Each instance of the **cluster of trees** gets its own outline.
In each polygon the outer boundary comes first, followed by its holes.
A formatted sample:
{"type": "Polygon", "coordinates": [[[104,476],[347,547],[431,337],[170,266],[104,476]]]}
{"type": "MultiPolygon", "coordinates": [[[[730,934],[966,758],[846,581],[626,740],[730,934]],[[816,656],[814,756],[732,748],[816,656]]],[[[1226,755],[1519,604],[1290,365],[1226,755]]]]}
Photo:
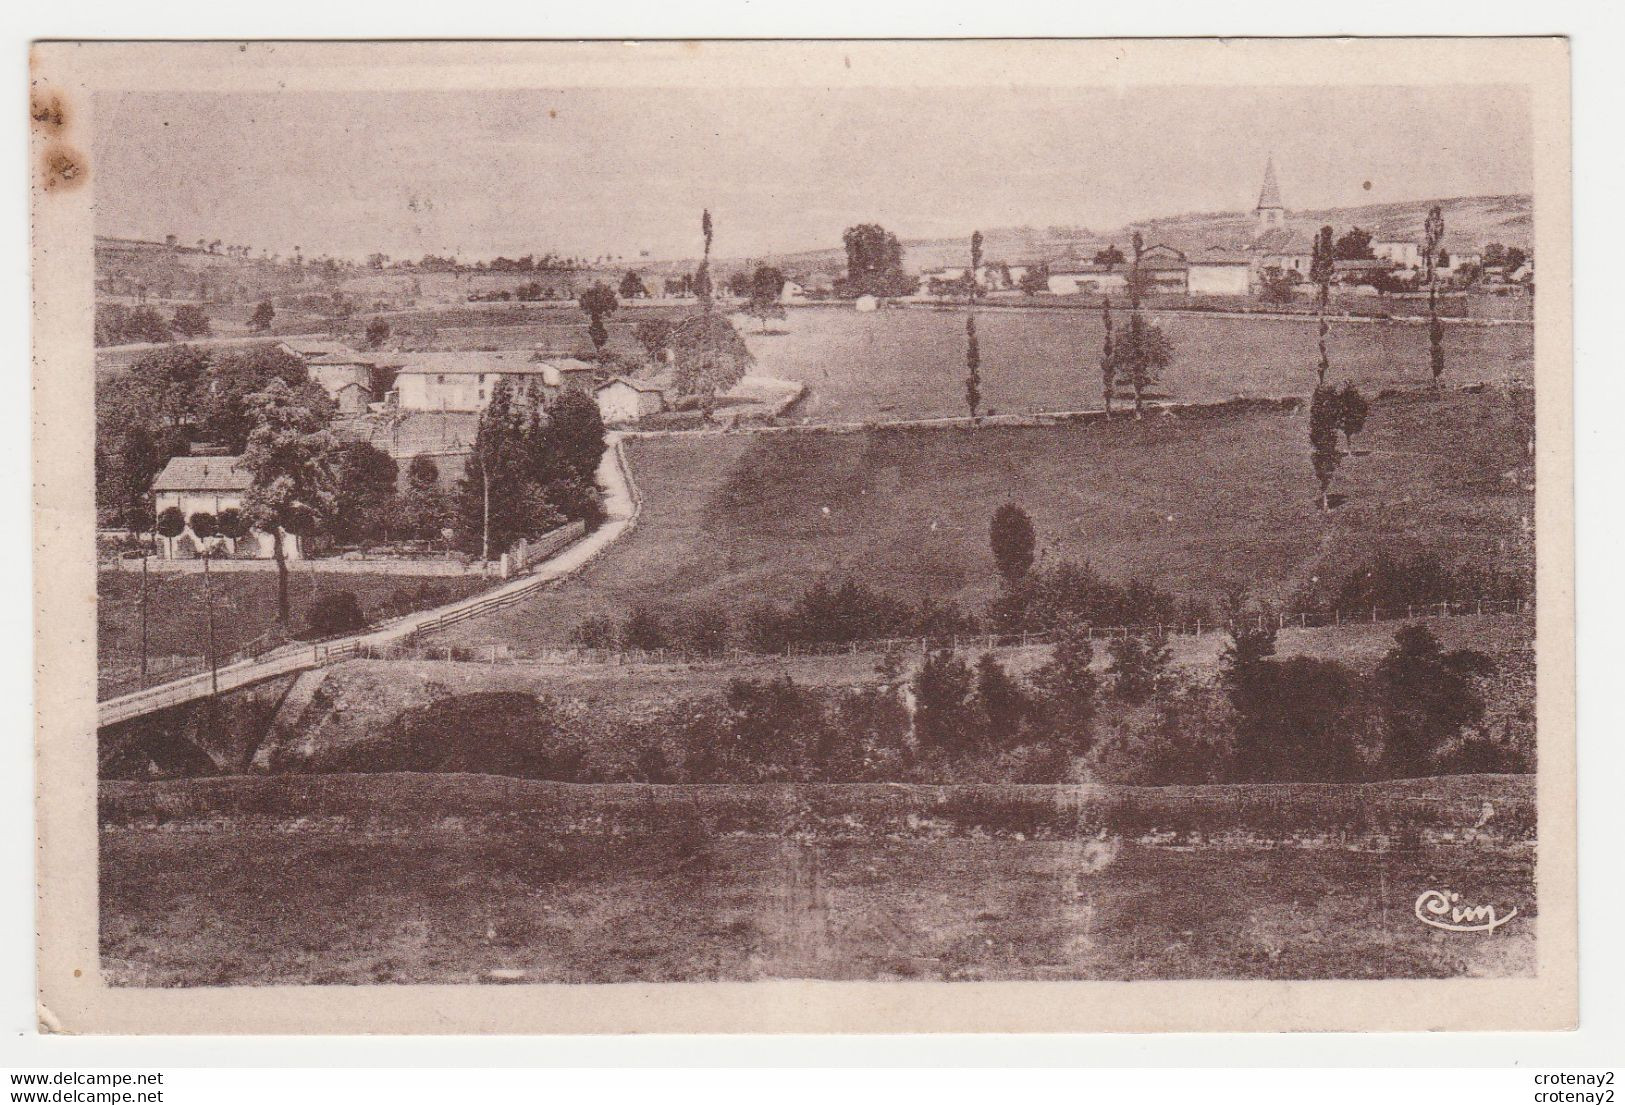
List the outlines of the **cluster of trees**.
{"type": "Polygon", "coordinates": [[[448,698],[402,716],[404,723],[349,766],[324,765],[322,770],[482,770],[570,781],[722,782],[1061,782],[1081,778],[1148,785],[1230,782],[1344,782],[1472,771],[1525,772],[1534,769],[1533,720],[1529,708],[1487,709],[1496,665],[1477,651],[1444,649],[1425,629],[1407,626],[1368,675],[1335,662],[1302,657],[1276,658],[1272,632],[1241,632],[1230,640],[1216,678],[1198,679],[1170,667],[1167,642],[1153,636],[1113,640],[1100,658],[1082,632],[1063,632],[1038,665],[1020,674],[992,653],[972,658],[942,649],[911,663],[896,653],[882,656],[871,679],[850,687],[808,686],[782,674],[763,679],[735,678],[718,691],[689,695],[624,720],[572,714],[545,700],[517,701],[510,695],[448,698]]]}
{"type": "Polygon", "coordinates": [[[1135,419],[1143,417],[1143,398],[1146,390],[1160,379],[1160,373],[1172,363],[1174,353],[1172,343],[1157,324],[1147,319],[1141,312],[1141,302],[1150,285],[1148,274],[1141,269],[1145,248],[1142,233],[1135,231],[1132,238],[1133,261],[1126,280],[1130,301],[1130,314],[1127,326],[1119,333],[1114,329],[1109,295],[1102,300],[1103,344],[1100,365],[1106,418],[1111,419],[1113,399],[1120,381],[1127,383],[1133,391],[1135,419]]]}
{"type": "Polygon", "coordinates": [[[854,298],[865,295],[891,297],[911,295],[918,289],[918,280],[903,270],[903,249],[896,235],[875,224],[861,224],[846,229],[843,234],[847,265],[846,276],[836,281],[835,293],[842,298],[854,298]]]}
{"type": "Polygon", "coordinates": [[[489,560],[522,538],[533,537],[566,521],[582,520],[590,529],[597,526],[604,516],[594,475],[605,447],[605,429],[595,399],[576,388],[566,388],[547,402],[531,389],[518,390],[504,377],[493,384],[453,506],[454,528],[459,547],[489,560]]]}
{"type": "Polygon", "coordinates": [[[215,443],[234,455],[243,452],[256,421],[251,398],[279,380],[321,420],[332,416],[332,402],[320,387],[310,382],[302,360],[271,345],[224,351],[209,351],[184,343],[145,353],[126,369],[107,377],[98,384],[95,460],[98,513],[103,524],[143,532],[151,522],[149,483],[170,457],[187,454],[193,441],[215,443]]]}
{"type": "Polygon", "coordinates": [[[148,306],[127,307],[117,303],[99,303],[96,308],[94,326],[94,343],[98,346],[143,343],[169,343],[179,336],[184,338],[204,336],[211,332],[211,321],[200,305],[188,304],[179,305],[168,320],[164,319],[155,308],[148,306]]]}
{"type": "Polygon", "coordinates": [[[1369,404],[1352,382],[1346,382],[1341,390],[1325,384],[1317,385],[1311,399],[1309,417],[1309,438],[1311,450],[1311,466],[1319,487],[1319,502],[1323,512],[1330,509],[1330,488],[1332,480],[1345,456],[1352,454],[1352,438],[1364,429],[1369,413],[1369,404]],[[1339,445],[1339,433],[1348,447],[1347,451],[1339,445]]]}

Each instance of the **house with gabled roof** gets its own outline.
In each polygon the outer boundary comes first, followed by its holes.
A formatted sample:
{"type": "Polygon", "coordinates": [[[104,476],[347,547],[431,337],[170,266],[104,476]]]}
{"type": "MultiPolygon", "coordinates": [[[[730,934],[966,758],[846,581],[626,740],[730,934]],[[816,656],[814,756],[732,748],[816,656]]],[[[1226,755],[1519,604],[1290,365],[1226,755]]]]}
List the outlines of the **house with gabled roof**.
{"type": "MultiPolygon", "coordinates": [[[[252,485],[252,475],[242,464],[241,456],[180,456],[171,458],[151,483],[155,521],[171,510],[178,511],[184,523],[181,532],[169,538],[160,534],[156,540],[161,559],[187,559],[196,556],[207,543],[219,542],[231,556],[269,559],[275,556],[275,537],[261,530],[250,530],[239,537],[218,536],[214,531],[223,513],[242,510],[245,495],[252,485]],[[211,532],[198,533],[193,524],[203,514],[216,525],[204,527],[211,532]]],[[[297,559],[302,555],[299,536],[285,533],[282,542],[287,559],[297,559]]]]}

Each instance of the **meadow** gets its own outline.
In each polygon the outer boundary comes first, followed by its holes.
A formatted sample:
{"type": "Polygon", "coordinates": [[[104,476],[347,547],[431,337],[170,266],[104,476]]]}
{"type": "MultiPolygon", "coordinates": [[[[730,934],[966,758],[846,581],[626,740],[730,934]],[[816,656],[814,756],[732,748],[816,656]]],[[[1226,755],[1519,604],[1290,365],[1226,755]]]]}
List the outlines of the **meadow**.
{"type": "Polygon", "coordinates": [[[584,572],[525,603],[432,636],[430,644],[535,646],[560,643],[589,614],[622,618],[638,605],[671,612],[704,604],[736,612],[757,601],[787,601],[817,578],[852,577],[908,600],[953,600],[978,613],[998,584],[988,545],[988,524],[996,507],[1014,501],[1033,516],[1041,564],[1060,558],[1089,561],[1110,579],[1143,578],[1179,595],[1217,600],[1234,589],[1283,604],[1316,578],[1335,579],[1377,552],[1436,552],[1444,560],[1513,567],[1530,563],[1532,394],[1489,391],[1394,395],[1374,403],[1368,426],[1333,486],[1347,501],[1327,514],[1319,509],[1309,462],[1305,413],[1272,405],[1239,405],[1183,415],[1037,426],[649,438],[628,441],[631,468],[645,499],[639,525],[584,572]]]}
{"type": "MultiPolygon", "coordinates": [[[[310,605],[323,595],[345,590],[355,593],[367,618],[374,621],[451,602],[490,586],[483,577],[416,577],[376,573],[325,573],[291,567],[289,589],[293,633],[303,628],[310,605]]],[[[152,572],[147,579],[147,647],[152,677],[175,678],[208,662],[209,608],[202,574],[152,572]]],[[[142,580],[140,572],[101,570],[97,575],[98,666],[103,697],[138,687],[142,631],[142,580]]],[[[210,580],[216,654],[222,658],[248,646],[284,636],[277,624],[277,574],[273,571],[215,573],[210,580]]]]}
{"type": "MultiPolygon", "coordinates": [[[[889,310],[863,314],[844,307],[794,309],[766,335],[752,323],[740,326],[761,374],[804,381],[811,391],[794,413],[818,423],[964,414],[965,328],[968,312],[963,308],[889,310]]],[[[977,311],[982,401],[986,413],[1099,409],[1102,404],[1099,364],[1104,334],[1100,313],[1088,310],[1011,308],[977,311]]],[[[1156,390],[1179,402],[1204,402],[1310,394],[1315,379],[1316,324],[1313,319],[1207,317],[1195,314],[1150,312],[1174,344],[1174,359],[1156,390]]],[[[1366,392],[1422,386],[1429,378],[1426,328],[1412,323],[1332,323],[1328,346],[1334,384],[1350,379],[1366,392]]],[[[1532,381],[1533,329],[1526,326],[1455,326],[1446,328],[1447,375],[1451,383],[1532,381]]],[[[1114,319],[1121,326],[1127,315],[1120,307],[1114,319]]]]}
{"type": "Polygon", "coordinates": [[[1142,829],[1173,808],[1247,809],[1296,839],[1310,821],[1282,811],[1344,808],[1381,830],[1381,809],[1448,810],[1468,823],[1489,794],[1504,815],[1529,804],[1528,781],[1501,777],[1430,780],[1380,786],[1128,789],[813,787],[565,787],[477,777],[390,776],[103,784],[100,969],[112,985],[188,986],[220,984],[696,981],[717,979],[1390,978],[1524,975],[1533,969],[1533,853],[1522,829],[1482,842],[1379,838],[1359,847],[1222,843],[1172,848],[1035,814],[1115,803],[1142,829]],[[1492,935],[1442,934],[1417,922],[1411,907],[1423,889],[1460,886],[1519,915],[1492,935]]]}

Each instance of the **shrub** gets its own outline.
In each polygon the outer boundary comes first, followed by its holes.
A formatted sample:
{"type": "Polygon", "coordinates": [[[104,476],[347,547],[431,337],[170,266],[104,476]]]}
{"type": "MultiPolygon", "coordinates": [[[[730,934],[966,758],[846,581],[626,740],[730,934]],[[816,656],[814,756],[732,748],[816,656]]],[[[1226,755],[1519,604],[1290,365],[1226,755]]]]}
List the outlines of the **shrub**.
{"type": "Polygon", "coordinates": [[[346,589],[318,596],[307,609],[307,637],[326,637],[352,632],[364,628],[367,623],[357,596],[346,589]]]}
{"type": "Polygon", "coordinates": [[[729,632],[729,622],[726,612],[718,606],[705,605],[691,608],[685,611],[674,626],[674,638],[681,647],[699,653],[717,653],[727,648],[729,632]]]}
{"type": "Polygon", "coordinates": [[[580,621],[571,633],[570,639],[573,644],[588,648],[611,649],[617,645],[617,632],[613,620],[604,615],[594,615],[580,621]]]}
{"type": "Polygon", "coordinates": [[[661,617],[650,608],[641,606],[631,612],[623,624],[620,636],[621,646],[628,649],[651,651],[667,647],[668,642],[667,629],[661,617]]]}
{"type": "Polygon", "coordinates": [[[974,697],[975,679],[966,663],[950,651],[942,650],[929,655],[914,679],[913,687],[916,703],[915,724],[917,737],[922,746],[953,752],[964,750],[979,737],[974,697]]]}

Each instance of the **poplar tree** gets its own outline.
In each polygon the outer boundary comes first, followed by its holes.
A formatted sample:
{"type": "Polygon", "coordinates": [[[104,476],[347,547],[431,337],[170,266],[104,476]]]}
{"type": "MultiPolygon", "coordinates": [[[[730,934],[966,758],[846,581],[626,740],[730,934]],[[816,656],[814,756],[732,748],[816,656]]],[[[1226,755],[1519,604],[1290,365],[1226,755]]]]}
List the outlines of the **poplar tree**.
{"type": "Polygon", "coordinates": [[[974,315],[966,320],[966,354],[967,374],[965,391],[971,419],[977,419],[981,396],[979,370],[980,363],[979,346],[974,315]]]}
{"type": "Polygon", "coordinates": [[[1430,362],[1433,387],[1437,392],[1445,365],[1443,347],[1443,329],[1438,310],[1437,291],[1437,262],[1443,241],[1444,225],[1441,207],[1436,205],[1431,208],[1425,223],[1425,240],[1424,244],[1426,272],[1429,289],[1429,318],[1430,362]]]}

